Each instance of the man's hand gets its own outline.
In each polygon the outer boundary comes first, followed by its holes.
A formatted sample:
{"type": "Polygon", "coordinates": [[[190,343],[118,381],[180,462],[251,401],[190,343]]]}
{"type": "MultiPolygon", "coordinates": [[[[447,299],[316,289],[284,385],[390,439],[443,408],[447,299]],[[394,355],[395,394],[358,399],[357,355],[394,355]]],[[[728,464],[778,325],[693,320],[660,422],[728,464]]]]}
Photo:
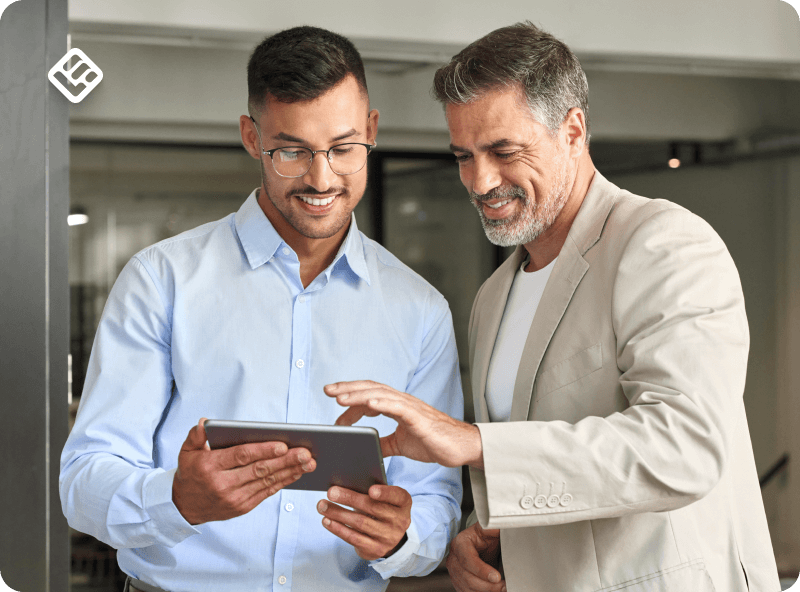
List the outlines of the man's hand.
{"type": "Polygon", "coordinates": [[[399,544],[411,523],[410,514],[412,499],[409,493],[400,487],[385,485],[372,485],[367,495],[339,487],[331,487],[328,491],[328,499],[355,509],[352,511],[325,500],[318,501],[317,510],[324,516],[323,525],[331,532],[354,547],[359,557],[366,560],[372,560],[388,556],[399,544]]]}
{"type": "Polygon", "coordinates": [[[483,470],[483,457],[480,433],[477,427],[455,419],[410,395],[373,381],[353,381],[328,385],[323,388],[328,396],[335,397],[340,405],[349,407],[336,421],[336,425],[352,425],[364,416],[375,416],[382,414],[398,421],[398,427],[394,433],[380,439],[383,456],[402,456],[424,462],[433,462],[450,467],[458,467],[466,464],[483,470]]]}
{"type": "Polygon", "coordinates": [[[458,534],[451,544],[450,551],[446,563],[452,582],[458,592],[503,592],[506,588],[505,584],[499,571],[500,545],[499,530],[485,530],[477,523],[458,534]]]}
{"type": "Polygon", "coordinates": [[[211,450],[207,444],[203,418],[189,433],[180,451],[172,492],[173,501],[184,518],[191,524],[195,525],[211,521],[224,520],[248,513],[262,501],[316,468],[316,463],[306,448],[294,448],[289,450],[285,443],[273,442],[246,444],[219,450],[211,450]]]}

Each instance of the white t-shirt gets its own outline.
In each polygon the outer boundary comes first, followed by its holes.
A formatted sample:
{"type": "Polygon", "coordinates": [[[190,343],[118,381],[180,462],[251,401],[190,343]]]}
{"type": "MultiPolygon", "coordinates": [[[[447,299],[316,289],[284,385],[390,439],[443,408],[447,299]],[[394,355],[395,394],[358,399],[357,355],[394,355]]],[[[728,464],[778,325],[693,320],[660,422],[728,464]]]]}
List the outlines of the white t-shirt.
{"type": "Polygon", "coordinates": [[[509,421],[511,409],[514,387],[523,350],[534,316],[551,273],[557,259],[544,268],[533,272],[525,272],[524,268],[529,263],[526,257],[515,276],[507,301],[493,351],[488,372],[485,396],[491,422],[509,421]]]}

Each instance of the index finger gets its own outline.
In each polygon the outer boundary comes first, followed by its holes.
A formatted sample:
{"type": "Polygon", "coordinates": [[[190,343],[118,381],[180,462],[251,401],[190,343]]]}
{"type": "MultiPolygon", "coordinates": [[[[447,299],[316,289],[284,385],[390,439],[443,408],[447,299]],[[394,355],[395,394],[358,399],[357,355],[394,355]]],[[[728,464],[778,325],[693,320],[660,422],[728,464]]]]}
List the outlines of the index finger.
{"type": "MultiPolygon", "coordinates": [[[[267,460],[276,458],[285,455],[288,451],[288,447],[284,442],[274,441],[269,442],[263,442],[243,444],[223,449],[218,451],[218,466],[224,469],[228,469],[245,466],[261,460],[267,460]]],[[[311,457],[310,453],[306,450],[309,460],[311,457]]]]}
{"type": "Polygon", "coordinates": [[[325,386],[323,389],[326,395],[334,397],[346,392],[356,392],[362,390],[386,387],[383,384],[369,380],[361,380],[359,381],[346,381],[334,383],[325,386]]]}
{"type": "Polygon", "coordinates": [[[387,485],[376,484],[371,486],[368,491],[369,497],[375,500],[393,505],[399,507],[403,507],[407,505],[411,505],[412,501],[411,495],[402,487],[387,485]]]}
{"type": "Polygon", "coordinates": [[[456,537],[451,544],[454,558],[464,570],[482,580],[494,583],[501,581],[501,575],[498,570],[482,560],[474,544],[474,542],[470,537],[466,536],[461,538],[456,537]]]}

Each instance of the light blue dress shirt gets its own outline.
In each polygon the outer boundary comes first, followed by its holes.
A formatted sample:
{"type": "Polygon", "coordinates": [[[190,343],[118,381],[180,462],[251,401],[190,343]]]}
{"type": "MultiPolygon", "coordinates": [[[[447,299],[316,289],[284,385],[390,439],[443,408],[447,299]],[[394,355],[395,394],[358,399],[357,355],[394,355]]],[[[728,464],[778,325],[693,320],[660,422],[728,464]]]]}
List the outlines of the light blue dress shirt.
{"type": "MultiPolygon", "coordinates": [[[[397,457],[385,458],[388,483],[405,488],[414,497],[407,542],[391,558],[365,562],[352,547],[324,529],[315,506],[325,493],[284,489],[241,517],[191,527],[172,503],[172,486],[180,446],[200,417],[290,423],[332,424],[344,409],[322,392],[323,385],[340,381],[371,379],[412,394],[452,416],[462,418],[463,402],[451,315],[445,299],[426,282],[378,244],[358,232],[353,216],[349,233],[331,265],[304,290],[297,255],[279,236],[257,204],[255,190],[237,213],[151,246],[134,256],[121,273],[109,297],[98,328],[75,426],[62,453],[60,487],[62,506],[70,525],[119,549],[118,560],[126,574],[173,592],[385,590],[390,576],[426,575],[439,563],[458,526],[462,491],[460,471],[397,457]]],[[[396,429],[393,419],[364,417],[358,425],[372,425],[383,437],[396,429]]]]}

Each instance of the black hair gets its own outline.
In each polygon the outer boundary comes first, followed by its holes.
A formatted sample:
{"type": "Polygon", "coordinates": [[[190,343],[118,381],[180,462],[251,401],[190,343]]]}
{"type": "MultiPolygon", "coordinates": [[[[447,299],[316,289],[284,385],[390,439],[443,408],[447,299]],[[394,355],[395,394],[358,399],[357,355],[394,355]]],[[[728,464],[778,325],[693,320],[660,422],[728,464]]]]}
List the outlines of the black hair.
{"type": "Polygon", "coordinates": [[[368,96],[363,63],[360,55],[352,42],[343,36],[321,28],[306,26],[301,26],[282,31],[264,39],[254,50],[249,60],[247,69],[248,81],[248,104],[252,116],[260,112],[268,98],[285,103],[291,103],[315,99],[334,87],[349,75],[354,77],[365,96],[368,96]]]}

